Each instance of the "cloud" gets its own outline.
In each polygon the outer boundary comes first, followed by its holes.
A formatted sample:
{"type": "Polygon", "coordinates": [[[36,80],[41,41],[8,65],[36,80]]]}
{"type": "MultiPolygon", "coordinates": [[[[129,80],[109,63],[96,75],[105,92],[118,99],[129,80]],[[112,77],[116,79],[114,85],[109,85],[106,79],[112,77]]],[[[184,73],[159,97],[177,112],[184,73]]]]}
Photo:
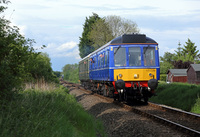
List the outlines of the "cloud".
{"type": "Polygon", "coordinates": [[[67,42],[63,44],[58,45],[54,43],[52,43],[48,44],[46,48],[40,51],[42,52],[46,52],[48,53],[50,57],[55,58],[70,57],[70,59],[75,60],[76,60],[76,62],[80,59],[78,47],[77,43],[73,41],[69,42],[67,42]]]}
{"type": "Polygon", "coordinates": [[[59,50],[57,51],[60,51],[67,50],[65,51],[73,49],[77,46],[77,43],[72,41],[71,42],[65,43],[55,49],[59,50]]]}

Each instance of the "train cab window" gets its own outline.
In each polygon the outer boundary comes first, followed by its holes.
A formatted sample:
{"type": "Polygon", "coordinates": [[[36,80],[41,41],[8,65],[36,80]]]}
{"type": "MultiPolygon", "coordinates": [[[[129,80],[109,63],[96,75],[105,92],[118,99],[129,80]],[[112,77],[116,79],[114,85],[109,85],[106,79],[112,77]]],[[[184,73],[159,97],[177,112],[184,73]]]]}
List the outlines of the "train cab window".
{"type": "Polygon", "coordinates": [[[140,47],[132,47],[130,48],[129,49],[129,55],[128,53],[129,59],[129,66],[141,66],[141,51],[140,47]]]}
{"type": "Polygon", "coordinates": [[[144,47],[143,51],[144,65],[145,66],[155,66],[155,48],[153,47],[144,47]]]}
{"type": "Polygon", "coordinates": [[[119,48],[114,48],[114,60],[115,66],[126,66],[126,48],[117,47],[119,48]]]}

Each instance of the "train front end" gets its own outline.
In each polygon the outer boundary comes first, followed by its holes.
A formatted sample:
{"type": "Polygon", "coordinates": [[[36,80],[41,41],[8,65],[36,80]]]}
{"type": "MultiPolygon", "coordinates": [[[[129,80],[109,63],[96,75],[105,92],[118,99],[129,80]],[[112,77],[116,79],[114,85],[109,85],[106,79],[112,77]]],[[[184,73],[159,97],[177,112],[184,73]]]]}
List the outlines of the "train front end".
{"type": "Polygon", "coordinates": [[[115,87],[114,98],[120,100],[127,100],[132,98],[133,99],[139,100],[144,99],[145,102],[147,102],[149,97],[153,96],[158,83],[158,81],[160,77],[159,56],[158,49],[158,43],[153,40],[149,38],[144,35],[133,34],[131,35],[123,35],[121,38],[121,43],[119,43],[119,38],[117,42],[117,40],[112,42],[110,46],[110,56],[113,57],[113,60],[110,60],[112,74],[111,79],[112,79],[114,87],[115,87]]]}

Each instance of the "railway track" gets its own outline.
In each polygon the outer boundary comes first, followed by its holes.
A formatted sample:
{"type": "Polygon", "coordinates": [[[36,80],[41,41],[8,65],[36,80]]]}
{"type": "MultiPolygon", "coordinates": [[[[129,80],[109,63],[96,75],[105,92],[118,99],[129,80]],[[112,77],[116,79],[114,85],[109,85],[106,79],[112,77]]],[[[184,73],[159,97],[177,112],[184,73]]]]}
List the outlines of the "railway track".
{"type": "Polygon", "coordinates": [[[94,95],[104,99],[111,103],[114,103],[128,110],[138,114],[152,119],[162,124],[167,125],[173,128],[190,136],[200,136],[200,115],[191,113],[174,108],[166,106],[153,103],[149,103],[148,105],[133,105],[127,104],[122,102],[122,103],[115,101],[111,98],[100,95],[92,92],[92,91],[84,89],[80,85],[72,83],[66,82],[62,82],[68,87],[80,88],[82,90],[90,93],[94,95]]]}

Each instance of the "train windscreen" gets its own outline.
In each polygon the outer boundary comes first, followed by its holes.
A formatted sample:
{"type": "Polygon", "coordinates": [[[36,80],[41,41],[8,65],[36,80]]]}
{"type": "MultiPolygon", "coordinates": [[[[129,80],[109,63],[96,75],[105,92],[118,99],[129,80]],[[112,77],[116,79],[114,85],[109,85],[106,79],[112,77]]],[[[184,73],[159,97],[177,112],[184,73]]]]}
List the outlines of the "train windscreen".
{"type": "Polygon", "coordinates": [[[145,66],[155,66],[155,48],[153,47],[144,47],[143,51],[144,65],[145,66]]]}
{"type": "Polygon", "coordinates": [[[141,66],[141,51],[140,47],[132,47],[130,48],[129,49],[129,56],[128,54],[129,58],[129,66],[141,66]]]}
{"type": "Polygon", "coordinates": [[[126,48],[122,48],[118,47],[119,48],[114,48],[114,60],[115,66],[126,66],[126,48]]]}

